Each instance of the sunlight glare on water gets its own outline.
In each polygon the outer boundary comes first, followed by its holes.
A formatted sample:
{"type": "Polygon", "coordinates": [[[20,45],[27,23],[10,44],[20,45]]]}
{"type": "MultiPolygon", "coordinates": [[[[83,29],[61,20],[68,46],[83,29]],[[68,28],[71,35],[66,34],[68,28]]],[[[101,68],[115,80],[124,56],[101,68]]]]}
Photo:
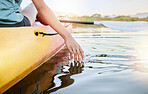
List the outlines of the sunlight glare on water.
{"type": "Polygon", "coordinates": [[[103,27],[99,28],[90,26],[86,27],[80,27],[74,28],[74,32],[73,35],[76,39],[81,45],[85,52],[85,67],[83,73],[79,75],[72,77],[76,80],[75,82],[72,86],[56,92],[54,93],[56,94],[67,92],[76,91],[72,94],[78,93],[76,94],[147,94],[148,92],[147,88],[148,84],[148,43],[147,45],[148,37],[148,32],[147,30],[143,31],[132,32],[128,32],[108,29],[103,27]],[[80,90],[77,88],[81,88],[80,90]]]}

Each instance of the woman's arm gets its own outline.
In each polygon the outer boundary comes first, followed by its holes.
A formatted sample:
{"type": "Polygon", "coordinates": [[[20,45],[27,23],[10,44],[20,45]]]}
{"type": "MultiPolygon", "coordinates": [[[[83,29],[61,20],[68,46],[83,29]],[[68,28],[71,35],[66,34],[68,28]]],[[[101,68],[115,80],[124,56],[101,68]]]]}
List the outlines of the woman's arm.
{"type": "Polygon", "coordinates": [[[51,26],[56,32],[60,34],[60,36],[62,36],[65,41],[67,47],[70,53],[71,60],[73,57],[73,53],[74,55],[74,59],[76,62],[78,58],[79,62],[81,62],[81,59],[85,58],[84,57],[84,53],[80,46],[79,45],[73,38],[71,35],[64,27],[59,21],[54,14],[50,8],[45,4],[43,0],[32,0],[38,12],[38,16],[37,16],[40,21],[41,19],[41,22],[43,22],[51,26]]]}

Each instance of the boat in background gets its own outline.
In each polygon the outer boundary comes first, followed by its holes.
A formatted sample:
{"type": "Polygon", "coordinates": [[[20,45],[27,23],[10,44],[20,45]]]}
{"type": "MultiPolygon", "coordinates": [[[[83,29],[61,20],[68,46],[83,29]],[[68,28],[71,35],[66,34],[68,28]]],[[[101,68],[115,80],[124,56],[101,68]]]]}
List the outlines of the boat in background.
{"type": "MultiPolygon", "coordinates": [[[[19,27],[15,28],[15,27],[4,28],[0,28],[0,36],[1,40],[0,41],[0,93],[2,93],[11,87],[25,77],[30,73],[52,57],[57,53],[63,48],[65,44],[63,38],[54,31],[51,27],[47,26],[41,26],[37,27],[19,27]]],[[[72,25],[70,24],[63,24],[67,30],[71,33],[72,31],[72,25]]],[[[38,21],[37,25],[40,24],[38,21]]]]}

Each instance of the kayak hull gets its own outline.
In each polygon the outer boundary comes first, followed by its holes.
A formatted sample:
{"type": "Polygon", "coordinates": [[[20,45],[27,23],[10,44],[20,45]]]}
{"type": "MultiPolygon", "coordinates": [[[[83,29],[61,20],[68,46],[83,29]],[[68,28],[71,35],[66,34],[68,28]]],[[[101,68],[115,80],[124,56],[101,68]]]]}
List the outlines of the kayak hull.
{"type": "MultiPolygon", "coordinates": [[[[64,45],[64,41],[60,35],[46,36],[47,35],[43,36],[41,35],[37,36],[35,35],[35,31],[36,31],[53,34],[54,33],[56,33],[53,29],[48,26],[47,27],[43,26],[41,27],[28,27],[10,28],[0,28],[0,39],[1,37],[0,46],[1,44],[0,49],[0,93],[4,92],[5,91],[19,81],[30,73],[38,67],[57,53],[64,45]]],[[[67,30],[70,32],[72,32],[72,27],[70,24],[68,27],[67,25],[67,30]]]]}

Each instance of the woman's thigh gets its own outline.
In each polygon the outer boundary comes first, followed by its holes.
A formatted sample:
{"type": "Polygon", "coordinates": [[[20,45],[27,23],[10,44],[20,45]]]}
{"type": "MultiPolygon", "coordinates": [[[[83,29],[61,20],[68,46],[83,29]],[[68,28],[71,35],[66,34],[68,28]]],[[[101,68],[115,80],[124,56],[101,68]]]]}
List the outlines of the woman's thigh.
{"type": "Polygon", "coordinates": [[[33,3],[30,4],[21,11],[21,14],[25,16],[29,19],[31,25],[33,26],[36,19],[37,13],[37,11],[33,3]]]}

